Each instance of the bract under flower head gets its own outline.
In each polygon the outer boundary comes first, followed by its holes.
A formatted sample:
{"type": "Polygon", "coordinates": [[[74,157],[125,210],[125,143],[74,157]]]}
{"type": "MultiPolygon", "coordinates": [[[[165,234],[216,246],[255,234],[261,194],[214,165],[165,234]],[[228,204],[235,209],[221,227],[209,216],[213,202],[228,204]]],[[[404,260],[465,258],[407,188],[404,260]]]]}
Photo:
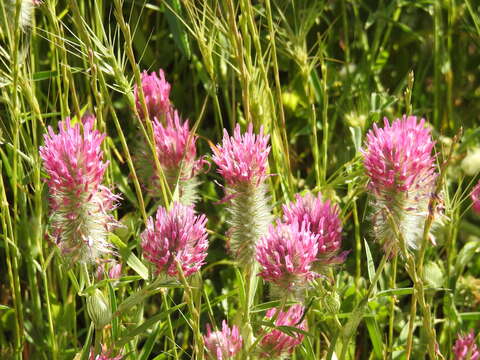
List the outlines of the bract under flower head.
{"type": "Polygon", "coordinates": [[[284,221],[288,224],[305,222],[308,226],[309,230],[318,236],[318,249],[317,260],[323,264],[327,264],[331,262],[343,262],[345,255],[336,256],[341,246],[342,238],[341,240],[342,227],[338,207],[331,204],[329,200],[323,202],[320,192],[315,198],[311,193],[307,193],[303,198],[300,194],[296,194],[296,201],[283,206],[284,221]]]}
{"type": "Polygon", "coordinates": [[[314,234],[308,230],[306,221],[301,224],[297,222],[290,224],[285,224],[278,221],[276,226],[270,226],[268,234],[262,238],[257,245],[256,250],[256,258],[262,269],[259,275],[266,280],[271,282],[283,289],[290,291],[296,291],[306,287],[307,283],[319,275],[312,270],[312,266],[316,258],[318,250],[318,240],[319,236],[314,234]]]}
{"type": "Polygon", "coordinates": [[[184,276],[188,276],[198,271],[204,263],[207,252],[208,244],[206,226],[207,218],[203,215],[195,215],[193,208],[179,203],[174,203],[169,211],[162,207],[157,210],[155,221],[151,218],[148,219],[146,230],[141,234],[142,242],[142,246],[145,257],[156,266],[157,273],[163,273],[173,277],[178,276],[177,263],[181,266],[184,276]]]}
{"type": "MultiPolygon", "coordinates": [[[[150,119],[154,119],[156,117],[160,119],[167,113],[169,112],[171,106],[169,97],[171,86],[165,79],[164,71],[161,68],[158,73],[154,72],[150,74],[144,70],[141,76],[142,87],[148,112],[150,119]]],[[[134,88],[134,93],[136,101],[136,107],[142,119],[145,117],[138,92],[137,85],[134,88]]]]}
{"type": "Polygon", "coordinates": [[[226,360],[231,359],[241,351],[242,345],[242,339],[238,327],[234,326],[230,329],[225,319],[222,323],[222,331],[211,331],[210,325],[207,325],[207,333],[204,337],[204,342],[210,357],[217,360],[226,360]]]}
{"type": "Polygon", "coordinates": [[[435,159],[432,155],[434,144],[432,140],[429,128],[425,126],[425,120],[421,119],[418,123],[415,116],[404,116],[403,119],[396,119],[391,125],[385,117],[383,129],[378,128],[375,123],[372,130],[368,131],[366,147],[363,151],[365,168],[369,179],[369,187],[374,193],[379,194],[386,192],[406,192],[431,186],[435,178],[435,159]]]}
{"type": "Polygon", "coordinates": [[[474,188],[471,194],[472,204],[473,209],[478,213],[480,213],[480,180],[474,188]]]}
{"type": "Polygon", "coordinates": [[[242,184],[252,184],[257,185],[263,182],[267,176],[268,156],[270,149],[268,145],[269,135],[263,135],[263,127],[260,128],[260,133],[257,135],[253,133],[253,126],[250,122],[247,132],[242,135],[238,123],[235,129],[234,134],[231,138],[225,129],[222,144],[212,148],[214,154],[212,159],[218,167],[218,171],[224,178],[227,184],[231,186],[242,184]]]}
{"type": "Polygon", "coordinates": [[[40,155],[44,162],[44,167],[48,175],[48,181],[52,214],[52,234],[63,253],[68,254],[73,260],[92,261],[100,254],[110,251],[110,246],[106,240],[107,233],[119,223],[109,214],[116,206],[118,199],[109,189],[101,184],[107,163],[103,161],[103,154],[100,146],[105,136],[92,128],[96,118],[92,116],[82,117],[83,131],[78,123],[72,127],[69,117],[65,122],[59,122],[59,131],[56,135],[50,126],[45,137],[45,146],[40,147],[40,155]]]}
{"type": "Polygon", "coordinates": [[[463,336],[459,334],[457,339],[453,348],[453,352],[455,356],[455,360],[480,360],[480,351],[478,347],[475,343],[475,335],[473,330],[468,334],[463,336]]]}
{"type": "MultiPolygon", "coordinates": [[[[297,345],[298,346],[303,341],[304,335],[299,332],[291,336],[279,330],[275,329],[268,333],[260,342],[261,354],[261,358],[276,358],[291,354],[297,345]]],[[[305,308],[298,304],[294,304],[287,312],[280,311],[277,318],[274,322],[275,326],[287,326],[296,328],[303,331],[308,331],[307,323],[304,317],[305,308]]],[[[276,309],[269,309],[266,314],[266,319],[272,319],[278,310],[276,309]]]]}

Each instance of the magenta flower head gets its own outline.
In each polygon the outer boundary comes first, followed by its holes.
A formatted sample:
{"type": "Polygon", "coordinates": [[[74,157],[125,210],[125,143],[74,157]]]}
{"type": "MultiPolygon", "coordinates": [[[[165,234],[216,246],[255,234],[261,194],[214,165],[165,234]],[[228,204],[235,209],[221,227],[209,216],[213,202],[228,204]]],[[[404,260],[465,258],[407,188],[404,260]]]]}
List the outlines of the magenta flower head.
{"type": "MultiPolygon", "coordinates": [[[[296,328],[301,331],[292,333],[291,335],[276,329],[269,332],[260,342],[261,358],[283,358],[291,354],[295,348],[304,340],[304,334],[300,333],[308,331],[307,321],[303,318],[305,310],[303,306],[298,304],[294,305],[286,312],[280,311],[274,324],[278,327],[285,326],[296,328]]],[[[276,309],[269,309],[266,314],[267,320],[273,318],[278,310],[276,309]]]]}
{"type": "Polygon", "coordinates": [[[72,261],[91,262],[103,253],[110,252],[111,247],[106,238],[108,233],[113,227],[118,226],[118,222],[109,214],[116,206],[119,197],[113,194],[102,182],[107,163],[103,161],[103,153],[100,146],[106,136],[93,129],[95,118],[91,116],[83,116],[82,125],[78,123],[72,126],[69,118],[59,124],[59,131],[56,135],[50,126],[47,133],[44,137],[45,145],[40,148],[40,155],[43,160],[45,169],[48,175],[48,182],[50,196],[52,235],[63,254],[67,255],[72,261]]]}
{"type": "Polygon", "coordinates": [[[218,171],[223,177],[229,186],[248,184],[258,185],[264,181],[267,176],[268,158],[270,148],[268,145],[269,135],[263,135],[263,127],[261,127],[259,136],[253,133],[253,126],[250,122],[247,132],[242,135],[238,123],[235,129],[233,138],[229,136],[226,130],[224,130],[223,143],[216,147],[212,147],[213,153],[213,160],[218,167],[218,171]]]}
{"type": "Polygon", "coordinates": [[[311,193],[307,193],[303,198],[300,194],[296,194],[296,201],[283,206],[283,213],[284,221],[288,224],[305,222],[312,233],[318,236],[318,240],[317,267],[343,262],[347,254],[347,251],[338,256],[337,255],[341,247],[342,239],[341,237],[342,229],[338,206],[331,204],[329,200],[324,202],[320,193],[315,198],[311,193]]]}
{"type": "Polygon", "coordinates": [[[397,237],[391,228],[388,212],[390,213],[398,227],[400,233],[404,235],[407,245],[412,248],[417,248],[417,242],[423,231],[423,223],[428,211],[428,203],[435,184],[437,174],[435,170],[435,158],[432,154],[434,145],[429,128],[425,126],[425,119],[418,121],[415,116],[405,116],[401,119],[396,119],[391,125],[386,118],[384,122],[384,128],[380,129],[374,123],[373,130],[369,130],[365,147],[363,151],[365,171],[369,179],[368,188],[373,194],[375,198],[374,206],[377,210],[374,216],[374,231],[378,239],[384,243],[385,250],[396,252],[398,247],[395,243],[397,237]]]}
{"type": "Polygon", "coordinates": [[[227,360],[232,359],[242,350],[242,336],[240,335],[238,327],[234,326],[230,329],[225,319],[222,323],[222,331],[211,331],[210,324],[207,324],[207,333],[204,337],[205,348],[207,348],[209,356],[213,359],[218,360],[227,360]]]}
{"type": "Polygon", "coordinates": [[[195,161],[196,153],[196,144],[197,137],[189,131],[189,127],[188,120],[182,122],[177,111],[173,110],[166,114],[166,124],[164,125],[156,119],[153,124],[155,144],[160,163],[166,172],[175,171],[183,167],[189,170],[190,174],[185,174],[185,176],[191,176],[191,173],[195,168],[197,161],[195,161]]]}
{"type": "MultiPolygon", "coordinates": [[[[165,79],[164,71],[161,68],[157,73],[153,72],[150,74],[144,70],[141,76],[142,87],[149,116],[153,120],[154,118],[163,119],[165,115],[169,112],[171,106],[169,97],[171,86],[165,79]]],[[[137,111],[142,119],[145,117],[139,95],[137,85],[135,85],[134,90],[137,111]]]]}
{"type": "Polygon", "coordinates": [[[317,257],[318,249],[319,236],[308,230],[308,224],[305,222],[300,223],[285,224],[278,221],[276,226],[271,225],[268,234],[262,238],[257,245],[256,250],[256,259],[261,267],[261,272],[258,274],[267,281],[271,282],[282,290],[290,292],[297,292],[302,289],[306,288],[308,282],[319,276],[316,272],[312,271],[312,267],[317,257]]]}
{"type": "Polygon", "coordinates": [[[473,330],[468,334],[464,336],[459,334],[453,348],[453,352],[455,356],[455,360],[480,360],[480,351],[478,347],[475,343],[475,335],[473,330]]]}
{"type": "Polygon", "coordinates": [[[222,145],[212,146],[213,155],[212,159],[218,167],[218,171],[223,177],[226,183],[224,200],[228,205],[227,210],[230,215],[228,222],[230,226],[229,233],[229,244],[232,254],[242,266],[249,266],[254,263],[255,245],[261,236],[267,233],[268,227],[272,220],[265,181],[267,177],[268,159],[270,148],[268,144],[269,136],[263,134],[263,128],[260,128],[260,132],[257,136],[253,131],[253,125],[249,124],[247,131],[242,135],[238,124],[231,138],[225,129],[222,145]]]}
{"type": "Polygon", "coordinates": [[[472,206],[475,212],[480,213],[480,180],[474,188],[471,194],[472,206]]]}
{"type": "Polygon", "coordinates": [[[157,210],[155,221],[151,218],[148,219],[146,230],[141,234],[142,242],[141,244],[143,249],[145,258],[155,265],[157,274],[162,273],[174,278],[178,275],[177,264],[181,266],[184,276],[188,276],[198,271],[204,263],[207,252],[208,245],[206,225],[208,219],[203,215],[195,215],[193,208],[179,203],[175,202],[169,211],[162,207],[157,210]]]}

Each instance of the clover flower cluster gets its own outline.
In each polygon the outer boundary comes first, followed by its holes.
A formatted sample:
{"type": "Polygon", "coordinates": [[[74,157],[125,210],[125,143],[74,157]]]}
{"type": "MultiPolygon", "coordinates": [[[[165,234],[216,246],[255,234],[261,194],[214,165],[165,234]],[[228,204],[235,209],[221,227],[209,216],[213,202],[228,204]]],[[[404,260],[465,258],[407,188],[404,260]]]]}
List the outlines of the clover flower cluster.
{"type": "Polygon", "coordinates": [[[72,125],[70,118],[59,123],[59,132],[55,133],[50,126],[47,133],[44,137],[46,143],[39,150],[48,178],[47,182],[49,187],[51,214],[51,235],[61,250],[71,261],[92,262],[103,254],[111,252],[111,246],[107,241],[107,233],[119,224],[110,213],[117,205],[119,197],[113,194],[110,189],[102,185],[103,177],[108,163],[103,161],[103,153],[100,145],[106,136],[93,129],[95,117],[91,116],[84,116],[81,124],[72,125]]]}
{"type": "Polygon", "coordinates": [[[260,358],[282,358],[291,354],[295,348],[303,341],[304,335],[302,332],[308,331],[307,321],[304,318],[305,312],[305,308],[299,304],[295,304],[286,311],[280,311],[277,309],[269,309],[266,314],[266,319],[272,319],[278,311],[278,315],[274,323],[275,327],[285,326],[292,327],[300,330],[291,335],[277,329],[273,329],[264,336],[260,343],[260,358]]]}
{"type": "MultiPolygon", "coordinates": [[[[140,142],[136,157],[139,174],[143,185],[149,193],[156,197],[161,196],[160,172],[164,175],[170,189],[173,193],[177,190],[177,197],[179,201],[187,205],[193,205],[198,197],[196,190],[198,182],[195,176],[201,167],[202,161],[196,159],[196,145],[197,137],[190,131],[188,120],[183,121],[178,112],[171,103],[169,97],[171,85],[166,81],[164,72],[160,68],[159,75],[155,73],[148,74],[145,70],[142,74],[142,86],[149,117],[152,121],[155,150],[161,169],[156,168],[154,158],[144,142],[140,142]]],[[[134,89],[137,110],[142,120],[145,116],[137,87],[134,89]]]]}
{"type": "Polygon", "coordinates": [[[314,234],[307,229],[308,224],[304,221],[301,225],[298,222],[290,224],[285,224],[278,221],[276,226],[271,226],[267,235],[261,239],[256,248],[256,258],[262,269],[259,275],[282,289],[289,291],[297,291],[305,287],[307,282],[319,276],[317,273],[312,270],[312,266],[317,257],[319,236],[314,234]]]}
{"type": "Polygon", "coordinates": [[[205,348],[207,348],[209,356],[213,359],[220,360],[225,360],[232,359],[242,350],[242,337],[237,326],[233,326],[230,328],[225,320],[222,323],[222,331],[212,331],[211,326],[207,323],[207,333],[204,337],[205,348]]]}
{"type": "Polygon", "coordinates": [[[246,132],[242,134],[238,124],[234,131],[234,135],[230,137],[228,132],[224,130],[222,145],[212,146],[213,155],[212,159],[218,167],[218,173],[225,179],[225,196],[224,201],[228,203],[227,210],[230,215],[228,221],[230,228],[229,232],[230,244],[230,249],[238,263],[248,266],[253,263],[255,256],[255,245],[263,235],[267,233],[269,225],[272,221],[271,211],[268,203],[267,188],[265,181],[267,177],[268,157],[270,150],[268,145],[269,135],[264,135],[262,127],[258,135],[253,132],[253,125],[249,124],[246,132]]]}
{"type": "MultiPolygon", "coordinates": [[[[141,82],[146,106],[150,119],[161,118],[171,110],[170,95],[171,85],[166,81],[164,72],[161,68],[157,73],[153,71],[150,75],[147,71],[143,71],[141,75],[141,82]]],[[[136,83],[134,89],[134,94],[136,101],[136,107],[139,114],[142,119],[146,118],[140,98],[139,91],[136,83]]]]}
{"type": "Polygon", "coordinates": [[[304,196],[297,194],[295,202],[283,206],[283,222],[277,219],[277,225],[270,227],[268,234],[261,239],[256,248],[256,258],[261,267],[260,276],[275,285],[275,290],[279,290],[285,295],[298,295],[300,291],[306,289],[310,281],[320,276],[328,266],[344,262],[347,252],[338,255],[341,245],[341,236],[342,228],[337,207],[332,205],[329,201],[323,202],[320,194],[316,197],[308,193],[304,196]]]}
{"type": "Polygon", "coordinates": [[[155,265],[157,274],[163,274],[172,277],[176,277],[179,275],[177,265],[181,267],[183,273],[186,277],[198,271],[204,263],[205,258],[207,255],[208,244],[206,227],[207,219],[204,215],[195,215],[193,208],[179,203],[175,202],[170,210],[160,207],[158,208],[155,219],[151,218],[148,219],[146,230],[141,235],[142,241],[141,246],[142,246],[145,258],[155,265]]]}
{"type": "Polygon", "coordinates": [[[453,348],[453,352],[455,356],[455,360],[480,360],[480,350],[475,342],[475,335],[472,329],[471,333],[464,335],[459,334],[453,348]]]}
{"type": "Polygon", "coordinates": [[[407,246],[413,249],[417,248],[417,243],[423,232],[423,223],[428,211],[428,204],[435,185],[437,174],[435,170],[435,158],[432,154],[434,145],[429,128],[425,126],[425,119],[418,121],[415,116],[405,116],[401,119],[397,119],[390,124],[388,119],[384,119],[384,128],[378,128],[376,123],[368,133],[366,144],[363,150],[365,171],[369,179],[368,188],[375,198],[373,207],[377,209],[373,217],[375,235],[383,245],[386,252],[396,253],[399,248],[396,235],[392,228],[390,217],[395,223],[400,233],[404,236],[407,246]]]}
{"type": "MultiPolygon", "coordinates": [[[[305,309],[302,305],[296,304],[284,312],[277,308],[270,309],[266,312],[265,321],[274,320],[273,324],[276,328],[269,329],[261,328],[258,336],[262,337],[257,346],[256,353],[261,358],[265,358],[282,359],[290,355],[293,351],[304,340],[304,335],[302,332],[308,331],[307,322],[305,318],[305,309]],[[298,330],[287,333],[278,329],[280,327],[287,327],[294,328],[298,330]]],[[[210,325],[207,325],[207,333],[204,337],[205,348],[207,348],[209,357],[216,360],[227,360],[236,358],[242,350],[243,340],[238,328],[235,326],[229,327],[225,319],[222,323],[222,330],[212,331],[210,325]]]]}
{"type": "Polygon", "coordinates": [[[344,252],[338,255],[342,242],[342,226],[339,214],[339,208],[328,200],[323,202],[321,192],[315,197],[310,192],[303,196],[296,194],[296,201],[283,206],[283,218],[285,223],[289,224],[298,222],[300,223],[305,222],[312,233],[318,236],[317,245],[318,243],[318,251],[316,265],[318,272],[328,265],[342,263],[345,259],[348,252],[344,252]]]}

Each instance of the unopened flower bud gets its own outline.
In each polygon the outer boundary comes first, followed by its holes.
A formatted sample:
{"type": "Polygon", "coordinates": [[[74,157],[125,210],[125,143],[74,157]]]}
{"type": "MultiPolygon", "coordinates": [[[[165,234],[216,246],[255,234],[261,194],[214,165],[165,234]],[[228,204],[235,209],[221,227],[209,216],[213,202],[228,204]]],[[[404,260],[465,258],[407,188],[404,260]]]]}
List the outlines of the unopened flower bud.
{"type": "Polygon", "coordinates": [[[111,321],[112,314],[110,306],[108,301],[103,294],[99,289],[95,289],[95,290],[87,299],[87,311],[91,319],[94,324],[96,329],[100,330],[111,321]]]}

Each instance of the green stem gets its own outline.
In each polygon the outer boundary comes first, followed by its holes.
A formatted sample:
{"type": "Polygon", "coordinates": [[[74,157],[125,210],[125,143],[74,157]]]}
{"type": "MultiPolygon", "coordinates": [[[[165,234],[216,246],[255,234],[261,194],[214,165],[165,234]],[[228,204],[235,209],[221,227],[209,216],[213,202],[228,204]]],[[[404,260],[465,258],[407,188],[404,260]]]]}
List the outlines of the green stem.
{"type": "Polygon", "coordinates": [[[169,310],[170,310],[170,306],[168,296],[167,298],[167,293],[168,289],[162,289],[161,291],[163,302],[164,307],[167,314],[167,322],[169,334],[170,338],[171,336],[171,341],[173,345],[172,347],[174,354],[174,358],[178,360],[177,346],[175,340],[175,335],[173,331],[173,328],[169,310]]]}
{"type": "MultiPolygon", "coordinates": [[[[360,323],[365,313],[365,308],[367,307],[370,297],[376,288],[377,283],[382,273],[386,263],[390,255],[388,254],[384,254],[379,265],[366,294],[353,310],[349,319],[345,325],[341,328],[340,334],[342,338],[342,345],[341,354],[339,359],[341,360],[345,359],[346,354],[348,350],[348,346],[351,339],[356,330],[360,323]]],[[[329,351],[327,355],[327,359],[331,359],[333,354],[336,342],[338,336],[336,336],[330,345],[329,351]]]]}

